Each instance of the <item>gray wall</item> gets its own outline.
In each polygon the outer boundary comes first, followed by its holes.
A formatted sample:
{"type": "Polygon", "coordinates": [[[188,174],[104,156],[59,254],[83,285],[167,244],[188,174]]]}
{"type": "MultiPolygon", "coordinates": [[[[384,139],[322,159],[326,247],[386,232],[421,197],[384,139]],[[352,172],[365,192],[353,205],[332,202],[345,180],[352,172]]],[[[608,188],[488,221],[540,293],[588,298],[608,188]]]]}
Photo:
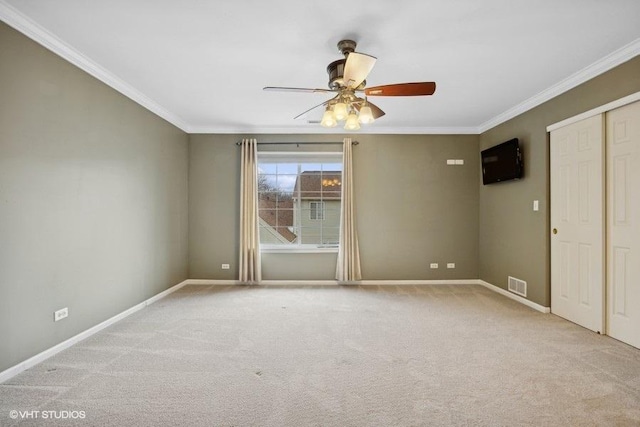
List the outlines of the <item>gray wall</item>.
{"type": "Polygon", "coordinates": [[[138,105],[0,22],[0,372],[117,314],[187,278],[187,257],[188,135],[138,105]],[[53,311],[69,307],[69,318],[53,323],[53,311]]]}
{"type": "Polygon", "coordinates": [[[525,175],[523,180],[484,186],[480,185],[480,223],[479,272],[480,278],[502,288],[506,288],[507,276],[511,275],[528,282],[528,299],[545,306],[550,306],[549,213],[549,150],[547,126],[640,90],[640,56],[629,61],[555,98],[480,135],[480,150],[515,137],[519,138],[524,147],[525,175]],[[532,201],[540,199],[540,212],[532,212],[532,201]]]}
{"type": "MultiPolygon", "coordinates": [[[[479,182],[478,135],[352,135],[360,144],[354,147],[354,184],[356,188],[356,207],[364,280],[470,279],[478,277],[478,190],[479,182]],[[446,159],[464,159],[465,166],[446,166],[446,159]],[[456,262],[456,270],[446,270],[446,262],[456,262]],[[439,262],[439,270],[430,270],[429,262],[439,262]]],[[[192,135],[190,141],[189,245],[190,257],[190,277],[197,279],[237,279],[238,235],[239,148],[234,144],[244,137],[255,137],[260,141],[342,141],[343,135],[192,135]],[[221,263],[231,263],[231,270],[221,270],[221,263]]],[[[271,254],[263,254],[263,278],[267,280],[332,280],[335,275],[336,254],[271,254]]],[[[268,147],[295,150],[295,146],[268,147]]]]}

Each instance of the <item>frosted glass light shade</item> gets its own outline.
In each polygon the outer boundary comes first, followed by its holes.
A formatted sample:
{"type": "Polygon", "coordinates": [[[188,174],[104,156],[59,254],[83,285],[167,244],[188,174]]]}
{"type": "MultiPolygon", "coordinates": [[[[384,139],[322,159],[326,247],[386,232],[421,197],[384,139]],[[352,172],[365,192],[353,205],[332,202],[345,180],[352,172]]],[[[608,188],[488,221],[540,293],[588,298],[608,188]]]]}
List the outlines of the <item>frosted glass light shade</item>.
{"type": "Polygon", "coordinates": [[[357,115],[353,112],[348,115],[344,128],[344,129],[349,130],[356,130],[360,129],[360,123],[359,123],[357,115]]]}
{"type": "Polygon", "coordinates": [[[321,125],[324,127],[334,127],[338,124],[337,123],[333,110],[327,109],[324,113],[321,121],[321,125]]]}
{"type": "Polygon", "coordinates": [[[347,106],[344,102],[340,102],[336,104],[335,103],[334,109],[335,119],[339,121],[343,120],[348,117],[346,116],[348,115],[347,106]]]}
{"type": "Polygon", "coordinates": [[[360,109],[359,115],[359,119],[360,123],[366,124],[373,123],[374,119],[373,114],[371,109],[367,104],[360,109]]]}

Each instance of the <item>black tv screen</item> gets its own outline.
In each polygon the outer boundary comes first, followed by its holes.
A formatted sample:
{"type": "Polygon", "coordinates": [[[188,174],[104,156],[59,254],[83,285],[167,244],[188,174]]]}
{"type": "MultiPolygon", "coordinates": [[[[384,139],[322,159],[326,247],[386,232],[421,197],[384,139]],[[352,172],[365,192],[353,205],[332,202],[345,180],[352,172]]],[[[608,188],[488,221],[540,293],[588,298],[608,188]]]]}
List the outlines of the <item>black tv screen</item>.
{"type": "Polygon", "coordinates": [[[483,183],[484,185],[521,178],[523,175],[523,162],[518,139],[515,138],[487,149],[481,151],[482,171],[483,183]]]}

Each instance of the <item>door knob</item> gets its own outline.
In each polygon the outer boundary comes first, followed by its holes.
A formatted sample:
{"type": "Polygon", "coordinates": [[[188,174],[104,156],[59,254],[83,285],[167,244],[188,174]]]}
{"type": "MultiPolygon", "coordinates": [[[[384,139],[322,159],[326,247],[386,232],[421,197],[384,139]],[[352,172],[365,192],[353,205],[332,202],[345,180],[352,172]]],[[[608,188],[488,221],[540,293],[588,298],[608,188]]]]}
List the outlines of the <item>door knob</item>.
{"type": "Polygon", "coordinates": [[[558,230],[555,228],[553,228],[552,232],[554,233],[552,234],[557,234],[558,230]]]}

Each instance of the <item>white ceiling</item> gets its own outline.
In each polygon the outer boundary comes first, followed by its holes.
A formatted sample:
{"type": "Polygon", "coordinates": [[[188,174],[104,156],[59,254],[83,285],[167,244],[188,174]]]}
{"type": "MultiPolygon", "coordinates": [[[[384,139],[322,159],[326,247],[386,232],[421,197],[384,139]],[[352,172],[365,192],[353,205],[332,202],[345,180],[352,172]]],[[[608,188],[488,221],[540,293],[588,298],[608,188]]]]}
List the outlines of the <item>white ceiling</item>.
{"type": "Polygon", "coordinates": [[[286,0],[112,0],[99,2],[82,0],[0,0],[1,19],[188,132],[239,133],[313,133],[344,132],[341,128],[329,131],[305,120],[292,120],[295,115],[327,99],[327,95],[299,93],[263,92],[263,86],[327,87],[326,65],[342,57],[335,44],[345,37],[358,41],[357,50],[379,58],[367,80],[368,86],[415,81],[437,81],[437,91],[432,97],[378,98],[371,100],[388,114],[371,125],[364,126],[359,133],[479,133],[635,56],[640,53],[640,0],[354,0],[342,2],[286,0]]]}

